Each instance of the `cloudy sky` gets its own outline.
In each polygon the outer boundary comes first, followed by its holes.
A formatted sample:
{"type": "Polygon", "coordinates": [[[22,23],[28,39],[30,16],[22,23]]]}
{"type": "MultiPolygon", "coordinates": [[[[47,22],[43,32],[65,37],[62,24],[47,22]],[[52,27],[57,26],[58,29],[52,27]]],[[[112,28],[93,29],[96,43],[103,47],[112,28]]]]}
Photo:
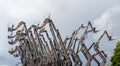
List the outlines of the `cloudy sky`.
{"type": "Polygon", "coordinates": [[[7,34],[8,36],[7,28],[7,24],[12,23],[16,24],[21,21],[25,21],[28,25],[39,23],[41,24],[43,20],[47,17],[49,13],[51,14],[51,18],[54,22],[57,27],[60,30],[63,37],[67,35],[70,35],[73,30],[77,29],[77,28],[80,24],[85,23],[85,24],[89,21],[91,21],[98,29],[102,30],[102,31],[92,37],[96,40],[99,35],[100,34],[104,31],[103,30],[107,30],[110,33],[116,37],[116,40],[109,42],[106,40],[104,41],[103,39],[103,44],[102,44],[105,51],[110,55],[112,55],[113,51],[113,49],[116,45],[116,43],[120,38],[120,32],[119,28],[120,28],[119,24],[120,20],[120,0],[0,0],[0,37],[0,66],[14,66],[17,62],[20,59],[16,59],[12,56],[7,53],[10,46],[8,45],[7,40],[7,34]]]}

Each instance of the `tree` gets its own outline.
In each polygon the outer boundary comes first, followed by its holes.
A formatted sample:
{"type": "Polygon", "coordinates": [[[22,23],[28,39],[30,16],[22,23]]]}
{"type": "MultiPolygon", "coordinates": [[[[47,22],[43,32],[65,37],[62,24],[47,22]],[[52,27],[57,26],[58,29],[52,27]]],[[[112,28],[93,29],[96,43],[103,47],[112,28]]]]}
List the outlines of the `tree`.
{"type": "Polygon", "coordinates": [[[110,60],[112,63],[112,65],[110,66],[120,66],[120,41],[118,41],[115,49],[114,50],[114,54],[111,58],[110,60]]]}

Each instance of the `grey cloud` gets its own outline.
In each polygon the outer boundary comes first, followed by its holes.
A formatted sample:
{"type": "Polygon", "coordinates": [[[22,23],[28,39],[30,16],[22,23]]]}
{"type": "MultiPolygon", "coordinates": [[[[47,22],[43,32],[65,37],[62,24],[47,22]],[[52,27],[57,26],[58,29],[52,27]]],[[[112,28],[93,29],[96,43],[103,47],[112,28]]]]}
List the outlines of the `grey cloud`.
{"type": "MultiPolygon", "coordinates": [[[[98,39],[96,38],[99,37],[100,33],[101,35],[104,30],[106,30],[114,36],[112,37],[116,39],[115,40],[111,42],[108,42],[104,39],[103,41],[106,43],[101,43],[101,44],[108,55],[109,56],[108,60],[109,59],[111,58],[109,57],[113,55],[113,49],[115,48],[116,44],[117,41],[120,40],[120,29],[119,31],[120,25],[119,27],[120,18],[119,20],[120,14],[120,6],[115,6],[109,9],[105,12],[98,18],[94,21],[94,25],[98,26],[98,29],[101,30],[103,30],[101,31],[96,35],[94,35],[94,39],[98,39]]],[[[107,61],[111,62],[109,60],[107,61]]]]}

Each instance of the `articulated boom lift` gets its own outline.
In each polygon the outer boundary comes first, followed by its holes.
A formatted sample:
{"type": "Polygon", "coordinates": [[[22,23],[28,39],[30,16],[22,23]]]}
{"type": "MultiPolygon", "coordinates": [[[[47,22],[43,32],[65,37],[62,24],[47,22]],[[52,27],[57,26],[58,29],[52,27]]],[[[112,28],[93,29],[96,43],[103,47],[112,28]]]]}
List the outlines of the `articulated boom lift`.
{"type": "Polygon", "coordinates": [[[20,22],[16,27],[13,25],[10,27],[8,27],[8,32],[9,32],[12,34],[8,36],[8,39],[11,39],[7,42],[11,45],[15,45],[16,46],[11,49],[12,50],[7,51],[14,56],[20,58],[20,62],[22,65],[23,66],[83,66],[83,62],[81,58],[80,57],[80,52],[82,53],[87,62],[86,62],[85,66],[91,66],[91,62],[93,61],[99,66],[105,66],[107,56],[103,50],[99,50],[99,46],[100,40],[105,36],[103,35],[107,35],[108,39],[111,40],[112,40],[112,36],[109,35],[106,30],[104,32],[100,37],[97,42],[95,42],[89,47],[86,46],[85,41],[87,39],[87,35],[92,32],[93,34],[98,32],[100,30],[96,30],[96,28],[92,26],[91,22],[87,22],[89,23],[86,25],[81,24],[79,28],[73,32],[71,36],[67,37],[63,40],[59,31],[55,26],[53,22],[50,18],[46,18],[41,26],[37,25],[31,25],[29,28],[27,27],[25,22],[23,21],[20,22]],[[92,54],[90,51],[91,47],[92,48],[92,46],[95,51],[95,54],[92,54]],[[86,30],[80,35],[82,36],[78,37],[80,30],[86,30]],[[102,59],[102,62],[98,61],[100,60],[95,57],[98,56],[102,59]],[[46,26],[48,26],[48,29],[46,29],[46,26]],[[18,44],[16,45],[14,44],[18,44]]]}

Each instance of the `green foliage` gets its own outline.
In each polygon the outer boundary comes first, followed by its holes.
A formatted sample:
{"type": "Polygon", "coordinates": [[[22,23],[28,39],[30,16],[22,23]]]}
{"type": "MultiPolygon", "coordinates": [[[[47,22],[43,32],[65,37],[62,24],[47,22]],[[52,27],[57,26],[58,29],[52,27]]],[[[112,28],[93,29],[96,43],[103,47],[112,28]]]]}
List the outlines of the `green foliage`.
{"type": "Polygon", "coordinates": [[[115,49],[114,50],[114,54],[111,58],[110,60],[112,63],[112,65],[110,66],[120,66],[120,41],[118,41],[118,42],[115,49]]]}

